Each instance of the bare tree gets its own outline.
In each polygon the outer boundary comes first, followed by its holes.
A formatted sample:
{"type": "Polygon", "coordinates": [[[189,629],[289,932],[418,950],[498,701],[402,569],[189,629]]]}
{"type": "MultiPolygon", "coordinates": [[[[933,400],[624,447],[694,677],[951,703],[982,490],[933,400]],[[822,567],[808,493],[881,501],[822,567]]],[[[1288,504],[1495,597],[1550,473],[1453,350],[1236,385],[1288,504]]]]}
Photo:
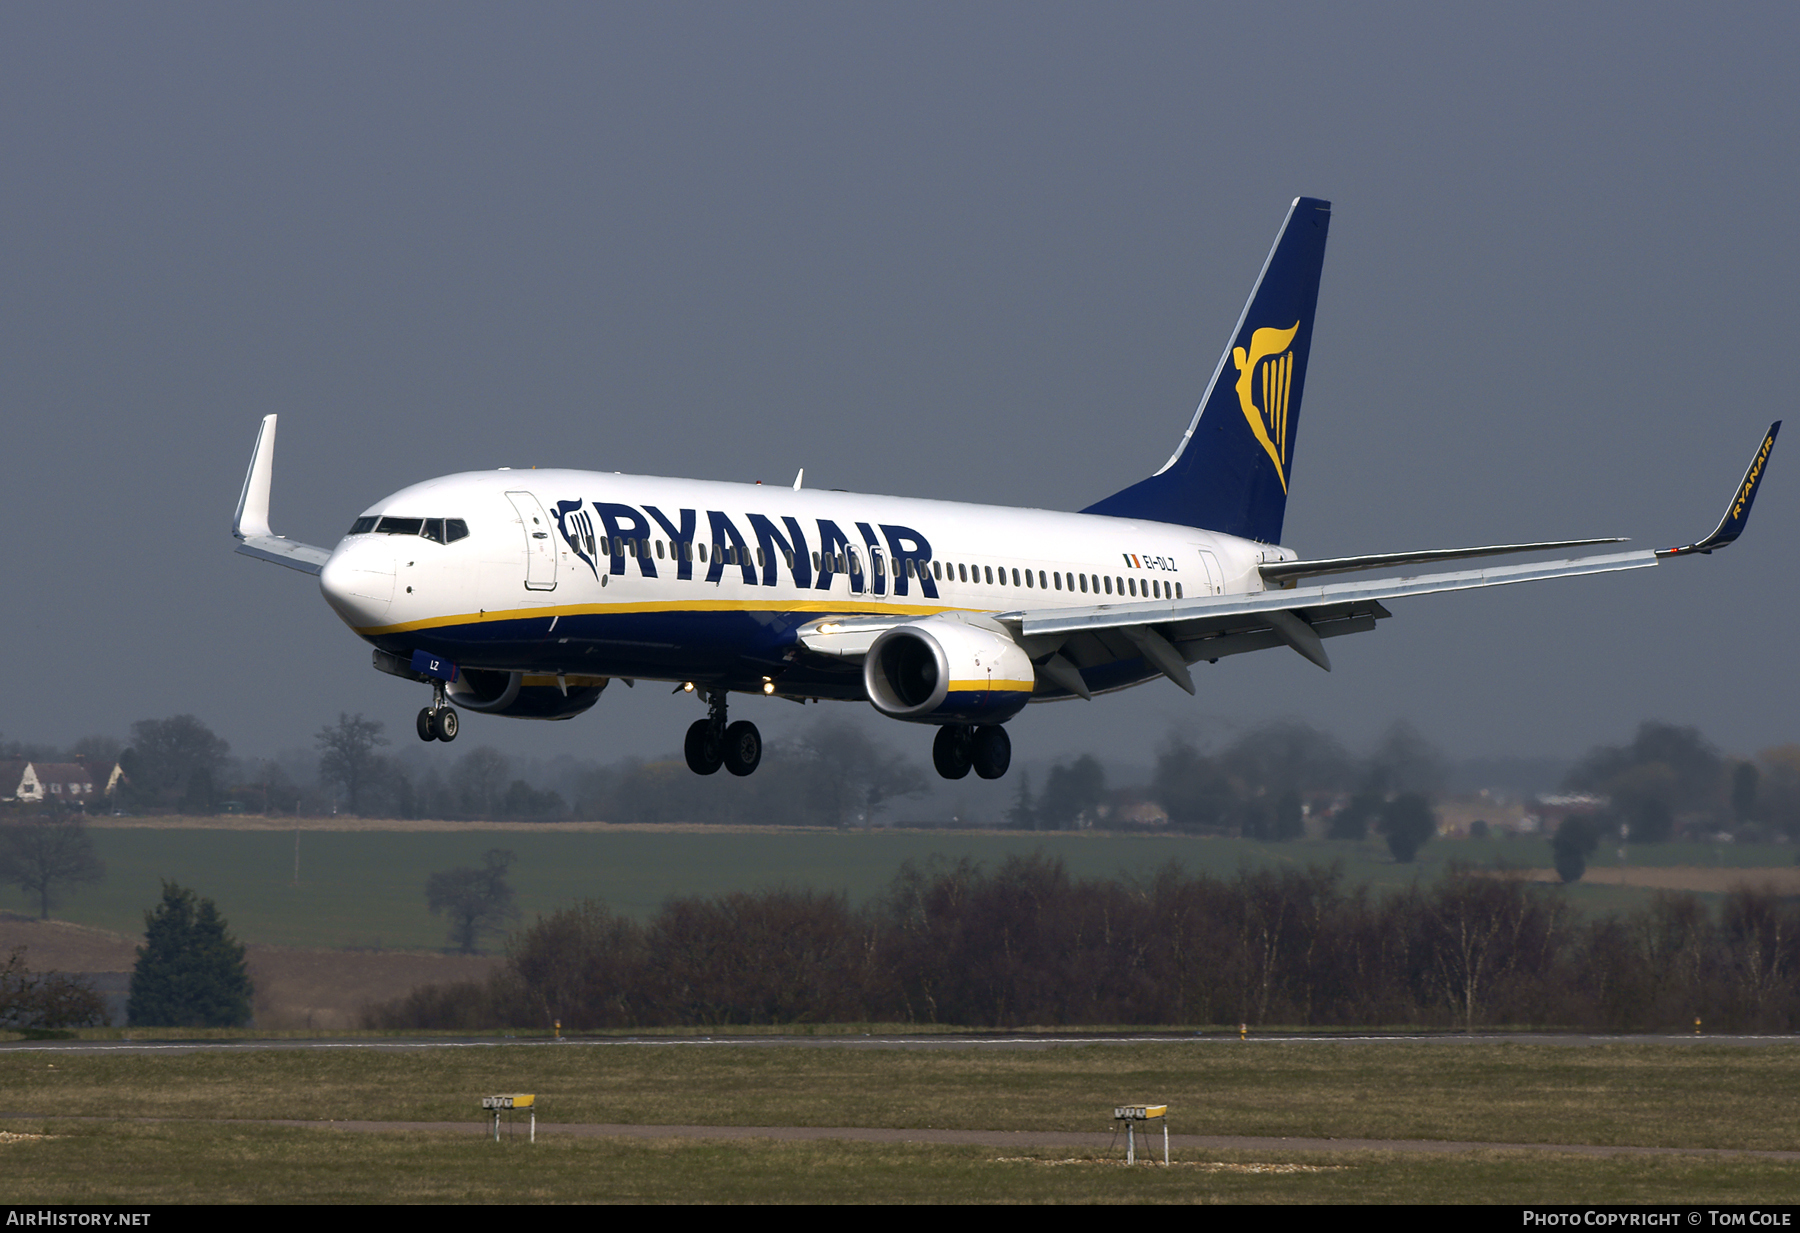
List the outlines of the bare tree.
{"type": "Polygon", "coordinates": [[[105,1000],[88,981],[62,972],[34,972],[26,966],[23,948],[15,948],[5,963],[0,965],[0,1026],[13,1029],[81,1027],[108,1024],[108,1017],[105,1000]]]}
{"type": "Polygon", "coordinates": [[[380,757],[374,750],[388,742],[381,734],[384,723],[365,720],[360,713],[354,716],[341,713],[337,725],[320,729],[315,740],[321,752],[319,762],[321,779],[341,786],[347,794],[350,812],[360,814],[364,790],[378,768],[380,757]]]}
{"type": "Polygon", "coordinates": [[[449,919],[451,943],[463,954],[474,954],[483,935],[502,931],[516,918],[515,895],[505,876],[514,858],[512,851],[493,849],[485,853],[482,868],[460,867],[431,874],[426,883],[427,904],[434,915],[445,915],[449,919]]]}
{"type": "Polygon", "coordinates": [[[215,811],[216,783],[223,773],[230,745],[192,715],[177,715],[164,720],[141,720],[132,725],[132,745],[118,756],[128,781],[130,798],[137,807],[177,809],[190,814],[209,814],[215,811]]]}
{"type": "Polygon", "coordinates": [[[24,817],[0,827],[0,882],[18,886],[25,893],[39,902],[41,918],[48,918],[50,909],[58,903],[63,892],[74,885],[97,882],[104,878],[104,865],[95,852],[81,814],[69,812],[48,812],[34,817],[24,817]]]}
{"type": "Polygon", "coordinates": [[[491,746],[479,746],[458,760],[450,776],[450,782],[459,799],[461,811],[467,816],[485,819],[497,818],[502,807],[506,784],[511,775],[512,763],[507,757],[491,746]]]}

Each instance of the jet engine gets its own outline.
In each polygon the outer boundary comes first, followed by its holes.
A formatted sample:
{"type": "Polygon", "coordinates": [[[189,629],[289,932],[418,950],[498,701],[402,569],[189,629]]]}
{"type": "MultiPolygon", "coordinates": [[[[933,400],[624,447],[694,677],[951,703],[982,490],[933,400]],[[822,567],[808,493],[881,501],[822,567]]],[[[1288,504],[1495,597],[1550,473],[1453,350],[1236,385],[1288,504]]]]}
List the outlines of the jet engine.
{"type": "Polygon", "coordinates": [[[449,701],[459,709],[518,718],[549,720],[569,719],[588,710],[596,703],[610,679],[602,677],[541,675],[481,669],[465,668],[446,690],[449,701]]]}
{"type": "Polygon", "coordinates": [[[1029,700],[1035,685],[1035,671],[1024,650],[1002,632],[943,617],[930,617],[885,631],[870,646],[863,663],[865,691],[874,706],[889,717],[916,722],[997,724],[1017,713],[1029,700]]]}

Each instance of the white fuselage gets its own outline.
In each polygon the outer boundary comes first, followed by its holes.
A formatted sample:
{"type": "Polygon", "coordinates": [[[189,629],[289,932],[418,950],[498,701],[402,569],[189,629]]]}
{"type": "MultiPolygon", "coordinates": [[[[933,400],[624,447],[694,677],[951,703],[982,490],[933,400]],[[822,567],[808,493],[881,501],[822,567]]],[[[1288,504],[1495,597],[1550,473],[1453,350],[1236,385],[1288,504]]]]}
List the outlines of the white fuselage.
{"type": "MultiPolygon", "coordinates": [[[[790,654],[798,627],[826,616],[923,616],[942,613],[988,614],[1261,591],[1258,563],[1292,557],[1283,549],[1185,526],[1081,514],[814,490],[565,470],[502,471],[456,474],[407,487],[371,507],[336,548],[321,574],[322,591],[343,620],[369,642],[404,657],[420,647],[468,666],[526,672],[711,682],[728,689],[755,688],[790,654]],[[379,520],[460,520],[468,534],[450,541],[391,531],[411,524],[379,520]]],[[[778,692],[819,696],[858,696],[859,688],[831,689],[801,669],[778,692]]],[[[1129,680],[1097,680],[1098,688],[1114,688],[1155,675],[1137,663],[1129,680]]]]}

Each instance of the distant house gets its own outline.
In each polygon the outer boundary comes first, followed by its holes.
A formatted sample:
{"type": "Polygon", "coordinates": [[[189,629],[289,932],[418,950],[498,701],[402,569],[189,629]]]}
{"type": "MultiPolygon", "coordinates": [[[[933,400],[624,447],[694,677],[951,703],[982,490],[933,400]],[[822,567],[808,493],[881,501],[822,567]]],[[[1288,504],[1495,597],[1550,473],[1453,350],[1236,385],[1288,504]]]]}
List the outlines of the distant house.
{"type": "Polygon", "coordinates": [[[1132,792],[1115,793],[1115,800],[1109,805],[1101,805],[1101,816],[1114,827],[1151,827],[1162,828],[1168,825],[1169,819],[1166,809],[1156,801],[1140,798],[1132,792]]]}
{"type": "Polygon", "coordinates": [[[122,771],[116,763],[100,780],[83,762],[57,763],[11,760],[0,762],[0,800],[25,803],[60,802],[86,808],[95,800],[109,798],[122,778],[122,771]]]}
{"type": "Polygon", "coordinates": [[[0,801],[41,800],[41,785],[31,764],[21,760],[0,760],[0,801]]]}
{"type": "Polygon", "coordinates": [[[1589,794],[1538,795],[1532,802],[1521,829],[1530,832],[1554,833],[1569,816],[1594,816],[1606,811],[1611,803],[1609,797],[1589,794]]]}

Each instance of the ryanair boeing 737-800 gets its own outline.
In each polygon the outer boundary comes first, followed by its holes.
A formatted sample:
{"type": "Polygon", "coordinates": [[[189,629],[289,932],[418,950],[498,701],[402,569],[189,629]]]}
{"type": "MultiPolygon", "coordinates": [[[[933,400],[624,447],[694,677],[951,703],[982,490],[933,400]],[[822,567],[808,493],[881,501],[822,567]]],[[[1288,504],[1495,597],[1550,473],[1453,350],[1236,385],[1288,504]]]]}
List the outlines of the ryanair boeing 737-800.
{"type": "Polygon", "coordinates": [[[1293,203],[1196,412],[1172,457],[1153,475],[1076,513],[808,490],[565,470],[465,472],[412,485],[368,507],[331,551],[273,535],[268,514],[277,416],[264,417],[233,525],[240,552],[318,576],[327,602],[372,646],[375,668],[431,686],[432,703],[417,715],[422,739],[453,740],[460,710],[534,719],[567,719],[591,708],[612,679],[661,680],[699,695],[709,712],[686,732],[685,757],[695,773],[753,773],[762,754],[756,726],[726,719],[731,692],[870,703],[887,717],[936,726],[933,761],[942,776],[999,778],[1011,762],[1005,723],[1030,702],[1083,698],[1165,677],[1193,694],[1192,664],[1284,645],[1327,670],[1326,639],[1373,629],[1391,600],[1432,593],[1642,568],[1730,544],[1742,532],[1780,424],[1771,426],[1716,530],[1685,547],[1453,572],[1319,583],[1320,578],[1374,569],[1622,541],[1592,539],[1304,560],[1280,544],[1331,206],[1306,197],[1293,203]]]}

